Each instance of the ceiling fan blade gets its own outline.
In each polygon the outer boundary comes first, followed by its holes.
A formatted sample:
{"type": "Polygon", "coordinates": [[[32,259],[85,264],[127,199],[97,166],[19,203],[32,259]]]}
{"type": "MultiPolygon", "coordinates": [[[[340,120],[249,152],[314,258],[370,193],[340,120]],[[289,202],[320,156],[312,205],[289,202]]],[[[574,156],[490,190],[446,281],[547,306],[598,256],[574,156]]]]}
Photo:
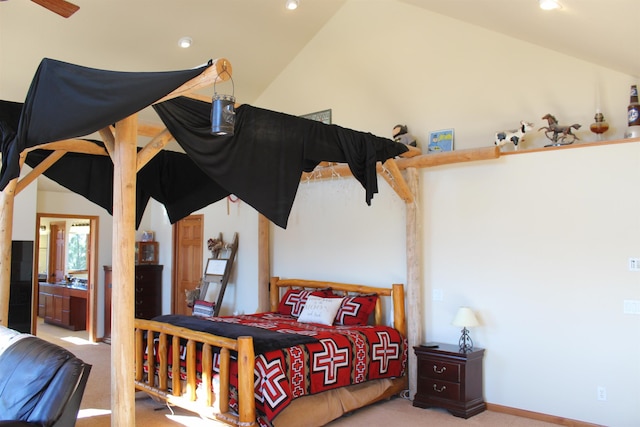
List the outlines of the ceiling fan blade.
{"type": "Polygon", "coordinates": [[[64,0],[30,0],[33,2],[44,7],[53,12],[65,18],[67,18],[74,14],[78,9],[79,11],[79,6],[71,3],[64,0]]]}

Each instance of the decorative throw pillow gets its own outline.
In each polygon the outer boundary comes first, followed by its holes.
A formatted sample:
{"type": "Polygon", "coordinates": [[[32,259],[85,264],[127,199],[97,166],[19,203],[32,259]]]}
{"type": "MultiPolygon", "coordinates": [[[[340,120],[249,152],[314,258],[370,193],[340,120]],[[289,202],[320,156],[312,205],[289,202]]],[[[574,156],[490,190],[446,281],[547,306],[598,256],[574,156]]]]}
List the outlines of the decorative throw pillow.
{"type": "Polygon", "coordinates": [[[193,313],[192,311],[193,316],[200,317],[209,317],[213,316],[215,305],[215,303],[202,300],[196,300],[193,307],[193,313]]]}
{"type": "Polygon", "coordinates": [[[305,323],[316,323],[326,325],[333,325],[334,320],[342,302],[342,298],[323,298],[311,295],[309,296],[303,309],[298,319],[298,322],[305,323]]]}
{"type": "Polygon", "coordinates": [[[336,325],[353,325],[364,326],[368,324],[369,317],[374,312],[378,296],[375,294],[370,294],[368,295],[361,295],[347,296],[342,299],[342,303],[337,313],[335,321],[336,325]]]}
{"type": "Polygon", "coordinates": [[[329,287],[325,289],[310,290],[298,289],[288,289],[287,291],[280,301],[278,309],[278,314],[289,315],[296,317],[299,316],[309,296],[312,295],[322,297],[332,296],[334,294],[329,287]]]}

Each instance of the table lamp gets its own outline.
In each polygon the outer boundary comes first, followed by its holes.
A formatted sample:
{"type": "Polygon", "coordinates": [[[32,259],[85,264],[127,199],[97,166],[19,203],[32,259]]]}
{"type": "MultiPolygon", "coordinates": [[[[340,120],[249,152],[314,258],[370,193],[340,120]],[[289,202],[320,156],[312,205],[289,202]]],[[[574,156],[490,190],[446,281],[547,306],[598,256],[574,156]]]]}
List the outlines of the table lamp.
{"type": "Polygon", "coordinates": [[[471,327],[478,326],[479,323],[472,310],[468,307],[460,307],[452,323],[455,326],[462,327],[462,334],[459,341],[460,352],[470,352],[473,348],[473,343],[469,335],[469,331],[466,327],[471,327]]]}

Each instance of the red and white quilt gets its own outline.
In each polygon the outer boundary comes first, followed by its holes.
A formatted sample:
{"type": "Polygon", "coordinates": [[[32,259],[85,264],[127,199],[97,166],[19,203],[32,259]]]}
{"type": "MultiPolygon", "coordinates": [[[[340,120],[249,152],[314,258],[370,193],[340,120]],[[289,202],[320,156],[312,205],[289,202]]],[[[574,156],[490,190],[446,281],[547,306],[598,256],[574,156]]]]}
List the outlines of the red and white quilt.
{"type": "MultiPolygon", "coordinates": [[[[311,323],[301,323],[293,316],[274,313],[261,313],[259,314],[228,317],[206,318],[210,321],[232,323],[274,331],[301,334],[313,337],[318,341],[275,350],[271,350],[261,354],[256,354],[254,377],[255,383],[256,410],[268,420],[272,420],[295,398],[370,380],[399,377],[404,375],[407,362],[407,342],[397,330],[386,326],[327,326],[311,323]]],[[[233,390],[230,394],[231,405],[236,405],[237,366],[233,360],[231,366],[231,382],[233,390]]],[[[214,364],[216,371],[218,366],[218,355],[214,354],[214,364]]],[[[200,367],[200,356],[198,356],[198,367],[200,367]]]]}

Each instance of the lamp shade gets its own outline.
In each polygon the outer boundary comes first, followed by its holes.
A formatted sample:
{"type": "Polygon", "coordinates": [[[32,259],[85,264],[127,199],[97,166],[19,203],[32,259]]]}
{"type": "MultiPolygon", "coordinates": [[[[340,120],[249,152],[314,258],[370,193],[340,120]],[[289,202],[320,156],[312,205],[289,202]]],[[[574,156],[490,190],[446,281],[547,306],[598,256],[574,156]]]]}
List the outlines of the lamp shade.
{"type": "Polygon", "coordinates": [[[474,327],[479,325],[478,321],[472,310],[468,307],[460,307],[456,314],[456,315],[451,325],[462,327],[474,327]]]}

